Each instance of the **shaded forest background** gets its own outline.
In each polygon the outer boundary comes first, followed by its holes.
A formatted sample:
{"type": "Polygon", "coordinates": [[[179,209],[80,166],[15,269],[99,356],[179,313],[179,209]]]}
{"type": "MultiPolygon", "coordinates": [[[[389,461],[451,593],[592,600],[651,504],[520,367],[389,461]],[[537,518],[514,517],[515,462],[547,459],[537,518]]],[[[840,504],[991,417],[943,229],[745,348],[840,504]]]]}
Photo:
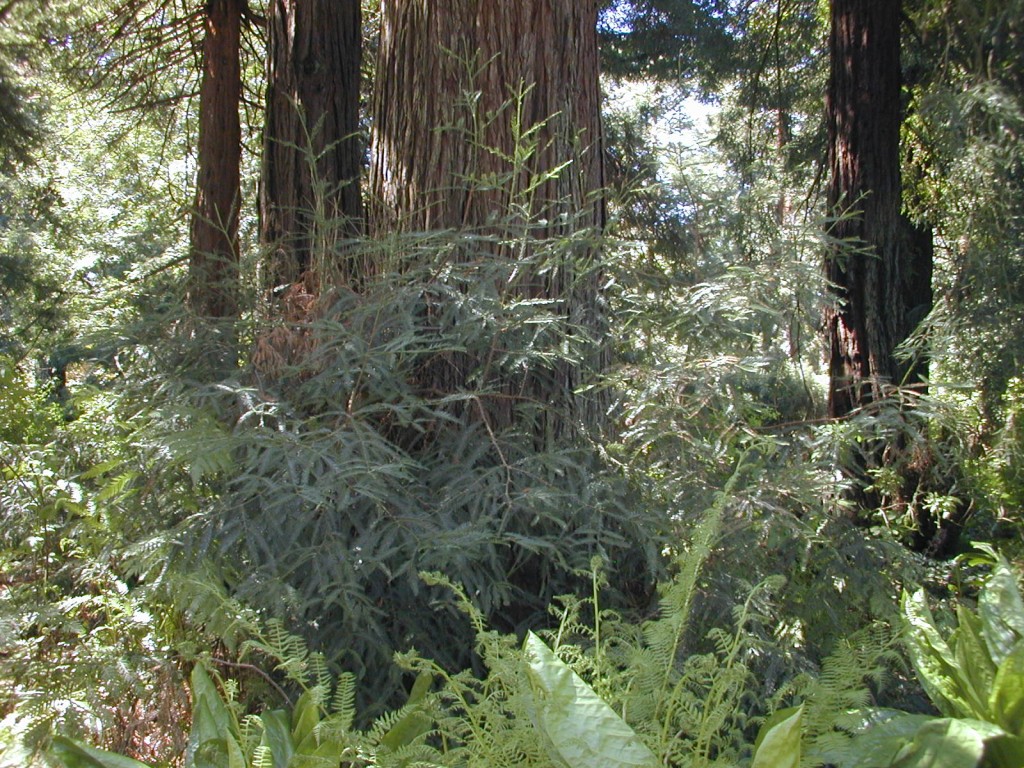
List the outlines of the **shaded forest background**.
{"type": "MultiPolygon", "coordinates": [[[[489,642],[543,630],[667,765],[747,765],[764,718],[804,703],[805,765],[890,765],[840,757],[832,740],[857,735],[838,715],[869,704],[950,717],[906,661],[898,630],[911,592],[924,585],[941,624],[976,601],[987,563],[1017,575],[1021,550],[1024,267],[1024,8],[1018,0],[756,0],[486,1],[241,0],[12,0],[0,5],[0,672],[0,765],[36,764],[57,732],[161,765],[191,763],[189,673],[205,664],[240,715],[292,703],[308,680],[347,680],[361,726],[404,703],[413,675],[430,659],[439,702],[458,699],[455,672],[506,683],[516,666],[489,642]],[[650,655],[674,682],[646,687],[650,655]]],[[[531,722],[513,706],[490,723],[531,722]]],[[[444,727],[414,736],[435,749],[444,727]]]]}

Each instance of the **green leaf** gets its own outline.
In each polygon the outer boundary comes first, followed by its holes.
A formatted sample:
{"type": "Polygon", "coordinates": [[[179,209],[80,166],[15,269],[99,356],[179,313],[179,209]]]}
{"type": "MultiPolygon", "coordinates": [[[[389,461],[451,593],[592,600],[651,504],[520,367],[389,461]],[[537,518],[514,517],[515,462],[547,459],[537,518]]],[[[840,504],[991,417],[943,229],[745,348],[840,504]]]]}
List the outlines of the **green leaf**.
{"type": "Polygon", "coordinates": [[[975,768],[980,764],[989,743],[995,743],[1005,736],[1005,732],[994,724],[972,719],[936,718],[926,715],[913,715],[891,710],[873,710],[870,714],[868,727],[857,734],[837,761],[841,768],[975,768]]]}
{"type": "Polygon", "coordinates": [[[233,718],[222,698],[219,690],[206,671],[202,664],[195,664],[190,677],[193,702],[193,732],[199,731],[202,737],[213,738],[235,731],[233,718]],[[205,711],[199,711],[199,705],[205,705],[205,711]]]}
{"type": "Polygon", "coordinates": [[[242,746],[233,736],[228,736],[225,741],[227,749],[227,762],[228,768],[249,768],[242,746]]]}
{"type": "Polygon", "coordinates": [[[1024,639],[1024,605],[1014,573],[1004,558],[999,557],[991,575],[986,582],[980,594],[978,611],[982,621],[983,635],[994,663],[999,666],[1020,640],[1024,639]]]}
{"type": "Polygon", "coordinates": [[[428,672],[423,672],[416,678],[405,707],[410,710],[394,724],[380,740],[381,745],[393,751],[410,744],[417,738],[431,729],[432,721],[417,707],[426,696],[433,682],[433,675],[428,672]]]}
{"type": "Polygon", "coordinates": [[[273,756],[273,768],[287,768],[288,763],[295,751],[291,733],[289,718],[285,710],[270,710],[262,714],[263,731],[261,746],[268,748],[273,756]]]}
{"type": "Polygon", "coordinates": [[[943,715],[956,716],[972,713],[972,708],[966,698],[963,688],[964,682],[955,654],[941,635],[935,624],[922,589],[911,595],[904,593],[902,601],[903,615],[906,630],[905,643],[910,658],[918,674],[918,678],[932,702],[943,715]]]}
{"type": "Polygon", "coordinates": [[[529,658],[528,673],[533,687],[538,725],[546,735],[561,761],[571,768],[635,768],[639,766],[650,768],[659,765],[656,757],[626,722],[546,646],[540,638],[530,631],[524,643],[529,658]]]}
{"type": "Polygon", "coordinates": [[[970,706],[970,711],[963,713],[979,719],[992,720],[992,712],[989,699],[992,691],[996,670],[983,639],[981,621],[977,616],[962,606],[957,609],[958,628],[951,636],[950,642],[954,647],[958,670],[960,674],[961,688],[965,698],[970,706]]]}
{"type": "Polygon", "coordinates": [[[775,713],[763,726],[755,743],[755,750],[751,768],[799,768],[801,757],[801,729],[803,705],[798,707],[785,709],[775,713]]]}
{"type": "Polygon", "coordinates": [[[105,751],[62,736],[55,736],[51,748],[51,753],[55,756],[68,768],[149,768],[145,764],[128,757],[105,751]]]}
{"type": "Polygon", "coordinates": [[[310,752],[296,752],[289,764],[289,768],[337,768],[341,764],[346,751],[347,745],[344,741],[336,738],[329,738],[310,752]]]}
{"type": "Polygon", "coordinates": [[[309,736],[315,736],[314,731],[320,720],[320,697],[316,688],[303,693],[295,705],[291,716],[292,726],[292,743],[298,746],[298,750],[303,752],[303,745],[309,736]]]}
{"type": "Polygon", "coordinates": [[[223,700],[218,689],[209,676],[202,664],[195,664],[190,678],[193,700],[193,718],[185,762],[186,768],[226,768],[229,762],[228,740],[239,738],[234,719],[223,700]]]}
{"type": "Polygon", "coordinates": [[[998,734],[1000,729],[980,721],[961,719],[944,718],[927,720],[917,731],[912,741],[899,752],[892,768],[977,768],[984,754],[986,740],[998,734]]]}
{"type": "Polygon", "coordinates": [[[985,758],[982,765],[986,768],[1019,768],[1024,765],[1024,738],[1007,734],[994,737],[986,741],[985,758]]]}
{"type": "Polygon", "coordinates": [[[124,463],[124,459],[120,458],[115,458],[97,464],[78,475],[78,479],[93,479],[105,474],[119,467],[124,463]]]}
{"type": "Polygon", "coordinates": [[[227,768],[229,762],[228,741],[231,737],[226,731],[223,735],[212,728],[215,718],[208,701],[204,699],[193,703],[193,727],[189,737],[189,743],[186,755],[186,768],[227,768]]]}
{"type": "Polygon", "coordinates": [[[913,738],[916,733],[922,726],[933,718],[926,715],[914,715],[887,709],[858,710],[855,714],[857,722],[843,727],[856,733],[850,743],[842,749],[842,756],[835,761],[843,768],[887,768],[893,765],[897,755],[913,738]]]}
{"type": "Polygon", "coordinates": [[[1024,735],[1024,642],[1019,642],[1003,660],[996,673],[989,700],[990,719],[1004,728],[1008,733],[1018,736],[1024,735]]]}

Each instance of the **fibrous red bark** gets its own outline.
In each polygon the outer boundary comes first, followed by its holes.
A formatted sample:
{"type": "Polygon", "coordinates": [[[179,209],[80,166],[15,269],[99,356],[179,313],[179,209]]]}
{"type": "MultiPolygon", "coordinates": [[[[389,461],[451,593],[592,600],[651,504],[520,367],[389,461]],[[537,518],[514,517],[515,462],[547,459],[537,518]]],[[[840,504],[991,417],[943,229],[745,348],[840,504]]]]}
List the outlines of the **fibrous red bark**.
{"type": "Polygon", "coordinates": [[[241,92],[240,54],[240,34],[244,0],[209,0],[206,17],[199,113],[199,130],[197,156],[197,197],[191,224],[189,305],[198,316],[210,318],[234,318],[238,313],[239,255],[237,237],[239,219],[241,134],[239,108],[241,92]]]}
{"type": "Polygon", "coordinates": [[[840,418],[885,396],[892,386],[922,384],[924,372],[922,360],[901,361],[895,353],[931,308],[931,256],[930,235],[911,226],[902,214],[900,162],[901,91],[900,58],[901,2],[891,0],[835,0],[832,4],[831,71],[827,102],[830,180],[827,203],[834,218],[828,232],[837,243],[829,250],[825,269],[837,302],[826,309],[825,321],[829,351],[829,414],[840,418]]]}
{"type": "MultiPolygon", "coordinates": [[[[569,245],[541,269],[527,263],[539,244],[602,231],[605,222],[603,149],[600,123],[596,0],[526,0],[517,3],[489,0],[385,0],[382,5],[382,25],[374,103],[371,161],[371,231],[377,233],[440,231],[473,232],[495,239],[489,254],[495,259],[521,259],[523,267],[496,288],[507,296],[556,300],[565,325],[589,329],[596,338],[604,334],[598,306],[598,273],[585,267],[592,260],[586,245],[569,245]]],[[[494,385],[501,392],[488,403],[486,420],[495,427],[513,422],[515,402],[531,401],[562,409],[561,417],[551,417],[543,431],[554,433],[581,417],[581,367],[560,363],[554,371],[525,370],[494,385]]],[[[425,374],[424,389],[442,394],[464,391],[469,374],[482,362],[453,354],[425,374]]],[[[598,343],[586,367],[601,368],[605,348],[598,343]]]]}
{"type": "Polygon", "coordinates": [[[267,104],[261,191],[261,240],[270,248],[269,285],[291,284],[308,273],[343,270],[344,241],[363,232],[363,209],[359,182],[364,146],[359,123],[359,99],[361,48],[361,9],[359,0],[271,0],[269,12],[269,43],[267,65],[267,104]]]}

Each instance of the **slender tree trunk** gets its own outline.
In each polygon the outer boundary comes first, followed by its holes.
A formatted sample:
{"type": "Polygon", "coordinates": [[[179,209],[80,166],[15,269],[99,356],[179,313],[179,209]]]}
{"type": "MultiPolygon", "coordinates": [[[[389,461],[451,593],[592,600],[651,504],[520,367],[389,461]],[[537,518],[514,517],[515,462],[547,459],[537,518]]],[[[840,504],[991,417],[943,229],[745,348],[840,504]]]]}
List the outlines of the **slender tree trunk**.
{"type": "Polygon", "coordinates": [[[189,302],[191,308],[200,318],[231,319],[238,315],[239,255],[237,237],[239,217],[241,136],[239,110],[241,87],[240,60],[240,31],[244,0],[208,0],[199,114],[197,198],[191,224],[189,302]]]}
{"type": "Polygon", "coordinates": [[[293,283],[312,272],[317,280],[327,271],[346,280],[340,242],[362,232],[363,210],[359,183],[364,145],[359,126],[359,97],[361,50],[361,12],[359,0],[271,0],[269,14],[269,40],[267,66],[267,105],[261,197],[261,240],[272,249],[269,268],[270,286],[293,283]]]}
{"type": "MultiPolygon", "coordinates": [[[[384,0],[374,105],[374,132],[371,168],[371,226],[375,233],[450,230],[497,234],[499,239],[521,228],[533,245],[582,232],[600,232],[605,224],[603,160],[599,103],[596,0],[526,0],[516,3],[492,0],[384,0]]],[[[558,299],[565,323],[602,335],[596,271],[583,276],[578,268],[594,254],[578,253],[542,270],[526,267],[498,289],[518,297],[558,299]]],[[[486,419],[497,428],[513,422],[516,402],[533,401],[563,409],[563,417],[551,419],[543,430],[559,434],[570,421],[596,417],[575,393],[581,382],[581,367],[564,365],[540,375],[529,371],[500,382],[501,395],[488,404],[486,419]]],[[[469,374],[482,362],[454,354],[426,374],[423,388],[443,394],[464,390],[469,374]]],[[[604,351],[595,344],[594,357],[582,367],[601,367],[604,351]]],[[[493,256],[511,258],[498,245],[493,256]]]]}

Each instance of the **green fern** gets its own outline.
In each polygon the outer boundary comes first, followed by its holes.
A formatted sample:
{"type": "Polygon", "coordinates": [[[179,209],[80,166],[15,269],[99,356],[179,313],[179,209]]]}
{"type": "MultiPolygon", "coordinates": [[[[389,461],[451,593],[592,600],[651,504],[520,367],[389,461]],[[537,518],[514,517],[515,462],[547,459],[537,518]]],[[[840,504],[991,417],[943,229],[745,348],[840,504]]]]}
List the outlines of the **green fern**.
{"type": "Polygon", "coordinates": [[[335,688],[330,707],[331,713],[335,715],[335,720],[343,729],[352,729],[356,713],[355,694],[356,684],[354,675],[350,673],[342,673],[337,676],[335,688]]]}

